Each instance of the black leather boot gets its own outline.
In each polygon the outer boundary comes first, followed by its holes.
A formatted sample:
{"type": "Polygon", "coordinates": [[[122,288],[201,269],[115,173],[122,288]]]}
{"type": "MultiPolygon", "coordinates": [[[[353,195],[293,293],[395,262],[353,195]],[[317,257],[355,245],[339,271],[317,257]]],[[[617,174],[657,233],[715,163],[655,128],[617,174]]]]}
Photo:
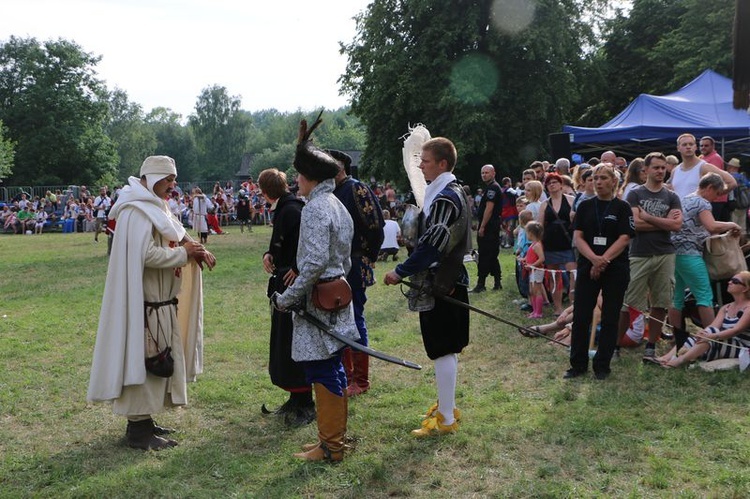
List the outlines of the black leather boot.
{"type": "Polygon", "coordinates": [[[128,420],[126,432],[126,439],[129,447],[145,450],[160,450],[176,446],[177,442],[173,440],[163,438],[155,434],[154,423],[152,419],[138,421],[132,421],[128,420]]]}

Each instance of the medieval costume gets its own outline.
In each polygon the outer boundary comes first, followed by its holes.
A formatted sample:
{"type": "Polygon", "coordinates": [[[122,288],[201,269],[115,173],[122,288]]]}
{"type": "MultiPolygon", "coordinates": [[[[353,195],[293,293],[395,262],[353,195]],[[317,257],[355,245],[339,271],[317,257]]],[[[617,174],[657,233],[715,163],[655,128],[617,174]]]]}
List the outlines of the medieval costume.
{"type": "Polygon", "coordinates": [[[437,435],[455,432],[458,427],[459,412],[455,405],[455,390],[457,375],[458,355],[469,342],[469,310],[439,299],[439,295],[445,295],[468,304],[468,276],[462,259],[470,247],[470,230],[471,218],[464,192],[451,171],[455,163],[455,149],[449,140],[441,138],[428,141],[422,154],[422,168],[429,183],[424,193],[423,210],[419,217],[420,226],[418,243],[407,260],[385,275],[385,284],[396,284],[402,279],[411,276],[413,283],[422,287],[421,291],[410,290],[408,294],[410,309],[420,312],[420,325],[424,346],[428,357],[435,362],[435,373],[438,391],[438,402],[429,409],[420,428],[411,432],[417,436],[437,435]],[[428,145],[437,141],[453,149],[453,159],[446,164],[445,159],[429,155],[428,145]],[[433,177],[427,177],[428,166],[433,177]]]}
{"type": "MultiPolygon", "coordinates": [[[[364,307],[367,300],[366,288],[374,284],[374,265],[384,238],[384,220],[380,204],[370,188],[350,175],[351,157],[340,151],[330,150],[329,154],[343,165],[344,171],[339,173],[334,193],[348,211],[354,223],[354,232],[351,256],[351,269],[347,275],[347,280],[352,290],[352,299],[355,321],[360,336],[359,343],[368,347],[368,335],[364,312],[364,307]]],[[[365,353],[346,348],[344,352],[344,364],[349,384],[347,391],[349,396],[356,396],[369,390],[369,356],[365,353]]]]}
{"type": "Polygon", "coordinates": [[[209,227],[207,217],[209,210],[213,209],[213,204],[209,198],[203,194],[202,190],[196,187],[193,197],[193,229],[198,233],[201,243],[206,243],[209,235],[209,227]]]}
{"type": "MultiPolygon", "coordinates": [[[[294,165],[299,173],[299,194],[307,198],[308,202],[302,211],[300,235],[296,260],[299,274],[292,285],[282,294],[273,294],[272,301],[275,307],[283,310],[289,307],[303,307],[307,313],[330,325],[336,333],[355,340],[359,338],[351,303],[337,311],[326,311],[315,307],[313,299],[313,287],[317,284],[337,279],[344,279],[351,267],[350,253],[353,234],[353,223],[346,209],[333,194],[335,183],[333,179],[338,172],[338,165],[329,155],[312,145],[308,138],[320,121],[319,117],[308,131],[306,120],[302,122],[294,165]]],[[[316,401],[319,442],[303,447],[304,452],[294,455],[302,459],[340,461],[343,457],[347,417],[347,382],[341,359],[344,344],[306,321],[295,311],[293,320],[292,359],[302,363],[309,382],[313,383],[316,401]]]]}
{"type": "MultiPolygon", "coordinates": [[[[309,423],[315,418],[315,412],[311,386],[307,381],[302,365],[292,359],[292,345],[293,325],[291,313],[272,309],[269,357],[269,372],[272,383],[290,393],[289,399],[275,412],[283,416],[286,423],[294,426],[309,423]]],[[[303,201],[287,191],[276,202],[274,226],[268,250],[266,254],[270,255],[274,268],[273,274],[269,280],[268,292],[270,297],[274,292],[283,293],[287,287],[284,282],[284,278],[290,270],[299,275],[296,263],[302,209],[304,205],[303,201]]]]}
{"type": "Polygon", "coordinates": [[[147,189],[137,177],[132,176],[109,214],[117,223],[105,286],[87,396],[88,401],[113,401],[113,412],[128,417],[128,444],[134,447],[158,449],[176,445],[175,441],[159,438],[167,430],[155,426],[151,416],[169,406],[187,404],[187,384],[202,372],[202,306],[202,275],[194,260],[189,260],[186,248],[177,245],[187,236],[181,223],[172,216],[164,199],[160,199],[152,190],[158,180],[177,173],[172,159],[164,156],[148,157],[141,168],[142,178],[147,179],[147,189]],[[147,372],[145,359],[170,348],[174,365],[172,376],[163,377],[147,372]]]}

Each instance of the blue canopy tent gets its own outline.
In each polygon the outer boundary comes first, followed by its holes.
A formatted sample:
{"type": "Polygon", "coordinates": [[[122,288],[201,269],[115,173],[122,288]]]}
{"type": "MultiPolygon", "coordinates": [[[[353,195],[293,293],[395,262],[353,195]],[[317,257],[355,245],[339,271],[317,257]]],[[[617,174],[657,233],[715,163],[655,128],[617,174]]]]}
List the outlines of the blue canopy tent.
{"type": "Polygon", "coordinates": [[[724,156],[750,155],[750,115],[744,110],[733,109],[733,97],[732,80],[707,69],[695,79],[674,93],[662,96],[641,94],[624,110],[613,119],[599,128],[588,128],[565,125],[562,132],[569,133],[572,151],[582,153],[611,149],[620,154],[633,156],[647,153],[654,150],[670,153],[676,150],[676,138],[683,133],[691,133],[698,137],[709,135],[715,138],[718,152],[724,156]]]}

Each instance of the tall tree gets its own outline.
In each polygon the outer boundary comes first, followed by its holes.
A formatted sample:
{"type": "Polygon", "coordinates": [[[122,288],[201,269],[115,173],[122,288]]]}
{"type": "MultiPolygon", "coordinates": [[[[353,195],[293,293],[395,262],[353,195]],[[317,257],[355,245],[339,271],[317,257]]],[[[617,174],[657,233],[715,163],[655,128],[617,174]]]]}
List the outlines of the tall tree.
{"type": "Polygon", "coordinates": [[[40,42],[33,38],[23,39],[12,37],[0,46],[0,118],[8,128],[10,138],[17,144],[15,166],[10,182],[18,184],[46,184],[91,183],[109,172],[114,172],[117,164],[117,155],[114,145],[103,129],[108,111],[106,87],[96,77],[95,67],[101,58],[85,52],[74,42],[63,40],[40,42]]]}
{"type": "Polygon", "coordinates": [[[197,144],[201,178],[213,180],[231,178],[239,169],[243,155],[246,151],[251,123],[249,115],[240,109],[241,101],[240,96],[230,96],[225,87],[215,85],[203,90],[198,98],[195,109],[195,113],[189,117],[189,124],[193,131],[197,144]]]}
{"type": "Polygon", "coordinates": [[[7,129],[0,120],[0,182],[11,174],[13,169],[15,152],[14,143],[9,139],[7,139],[7,129]]]}
{"type": "Polygon", "coordinates": [[[592,53],[590,69],[581,80],[582,98],[576,112],[571,115],[571,122],[581,126],[599,126],[611,119],[641,93],[661,95],[673,92],[688,83],[706,69],[712,69],[726,76],[731,76],[731,39],[733,12],[733,4],[725,0],[634,0],[628,12],[620,11],[606,24],[603,45],[592,53]]]}
{"type": "Polygon", "coordinates": [[[109,118],[106,128],[107,133],[116,145],[119,157],[118,171],[117,175],[118,180],[123,181],[138,171],[140,165],[144,158],[152,154],[156,150],[157,140],[153,129],[147,125],[142,108],[139,104],[129,102],[127,92],[116,88],[110,95],[109,101],[110,111],[109,118]]]}
{"type": "Polygon", "coordinates": [[[198,166],[198,154],[194,136],[191,127],[181,125],[182,116],[165,107],[156,107],[146,116],[146,121],[152,129],[157,141],[155,153],[169,156],[176,160],[179,176],[178,181],[194,181],[202,179],[198,166]]]}
{"type": "Polygon", "coordinates": [[[411,124],[422,122],[435,134],[452,138],[459,150],[458,175],[469,181],[478,182],[481,163],[493,163],[503,173],[518,172],[531,160],[545,153],[549,133],[557,131],[578,97],[576,78],[583,69],[582,49],[591,31],[590,21],[583,16],[584,11],[604,3],[594,0],[541,0],[534,2],[477,0],[374,0],[363,14],[357,17],[357,34],[353,41],[341,48],[348,57],[347,69],[341,79],[342,89],[352,97],[352,111],[367,127],[366,162],[370,169],[382,177],[399,178],[404,185],[399,139],[411,124]]]}

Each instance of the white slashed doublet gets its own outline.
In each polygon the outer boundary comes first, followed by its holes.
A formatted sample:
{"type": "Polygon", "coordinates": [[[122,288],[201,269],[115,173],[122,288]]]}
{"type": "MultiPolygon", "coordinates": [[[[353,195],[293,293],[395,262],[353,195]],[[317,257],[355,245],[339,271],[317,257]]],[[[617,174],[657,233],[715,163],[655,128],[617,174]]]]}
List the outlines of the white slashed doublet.
{"type": "Polygon", "coordinates": [[[110,214],[117,222],[103,299],[87,399],[91,401],[112,400],[114,413],[126,415],[143,415],[157,413],[166,406],[187,404],[186,384],[202,371],[202,275],[194,261],[188,264],[186,249],[178,246],[170,248],[170,243],[178,243],[185,235],[185,229],[171,214],[166,203],[142,186],[137,178],[131,177],[110,214]],[[144,302],[164,302],[178,296],[179,306],[164,306],[152,311],[147,320],[153,336],[157,337],[157,319],[161,326],[160,348],[164,349],[164,334],[168,338],[175,364],[174,375],[169,378],[160,378],[147,373],[144,360],[148,353],[144,317],[144,302]]]}

